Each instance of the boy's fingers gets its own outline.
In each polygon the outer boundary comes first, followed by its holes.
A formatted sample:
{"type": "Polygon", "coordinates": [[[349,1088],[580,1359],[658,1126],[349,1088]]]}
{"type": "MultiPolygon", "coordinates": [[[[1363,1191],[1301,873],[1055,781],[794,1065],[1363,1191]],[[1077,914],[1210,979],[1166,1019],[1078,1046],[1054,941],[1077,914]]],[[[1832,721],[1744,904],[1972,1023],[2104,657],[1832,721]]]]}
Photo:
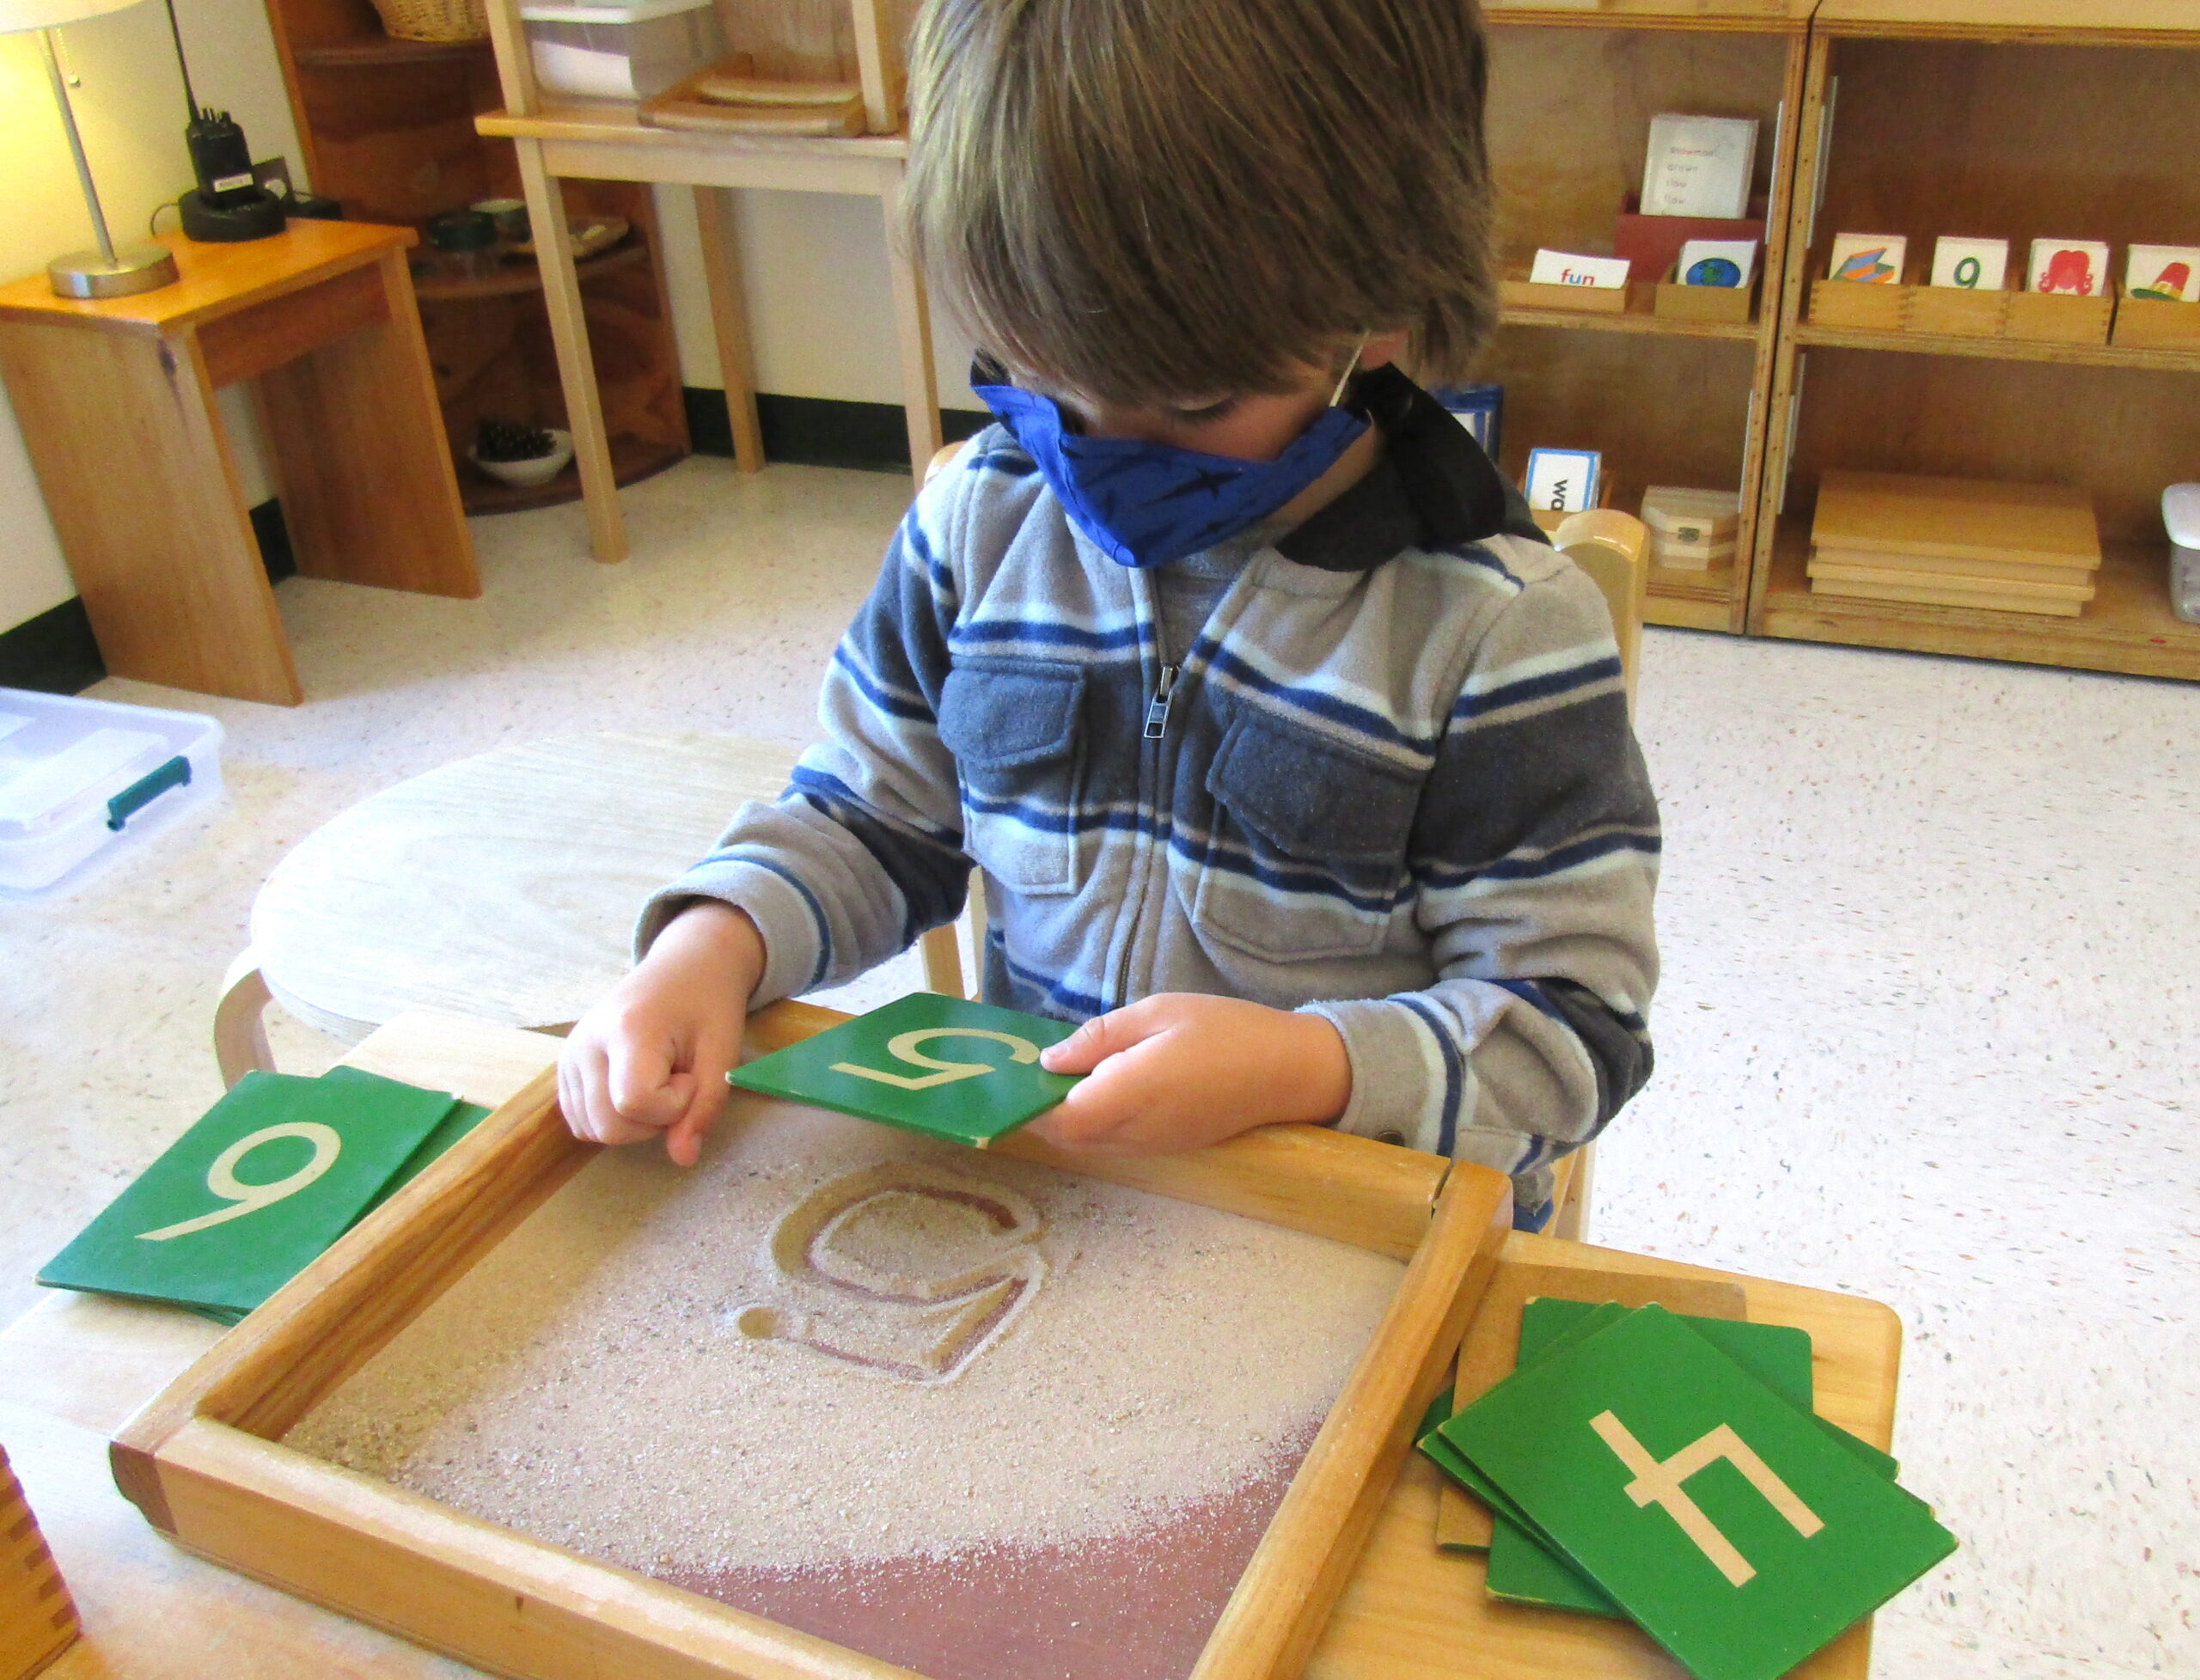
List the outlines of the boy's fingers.
{"type": "Polygon", "coordinates": [[[698,1043],[692,1074],[675,1074],[675,1082],[685,1081],[688,1088],[688,1101],[667,1135],[668,1152],[676,1164],[691,1167],[699,1159],[702,1141],[724,1109],[731,1094],[724,1077],[730,1065],[731,1039],[723,1041],[712,1033],[698,1043]]]}
{"type": "Polygon", "coordinates": [[[663,1129],[675,1123],[686,1109],[693,1085],[675,1088],[672,1057],[662,1041],[639,1043],[614,1039],[609,1048],[606,1082],[610,1110],[616,1118],[626,1122],[663,1129]]]}
{"type": "Polygon", "coordinates": [[[1070,1037],[1042,1052],[1041,1065],[1047,1072],[1067,1074],[1089,1073],[1103,1060],[1143,1041],[1157,1029],[1151,1005],[1156,1000],[1146,999],[1087,1020],[1070,1037]]]}

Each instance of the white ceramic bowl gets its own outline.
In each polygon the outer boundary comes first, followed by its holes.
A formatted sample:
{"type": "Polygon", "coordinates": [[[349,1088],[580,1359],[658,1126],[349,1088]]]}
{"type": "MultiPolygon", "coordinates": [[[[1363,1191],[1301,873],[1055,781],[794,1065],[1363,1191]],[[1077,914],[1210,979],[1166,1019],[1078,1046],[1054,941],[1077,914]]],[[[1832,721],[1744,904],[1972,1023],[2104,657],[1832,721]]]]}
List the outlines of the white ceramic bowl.
{"type": "Polygon", "coordinates": [[[537,486],[554,478],[571,460],[574,450],[572,437],[568,430],[548,429],[554,448],[545,455],[522,461],[505,461],[481,460],[474,445],[468,445],[468,456],[480,470],[509,485],[518,487],[537,486]]]}

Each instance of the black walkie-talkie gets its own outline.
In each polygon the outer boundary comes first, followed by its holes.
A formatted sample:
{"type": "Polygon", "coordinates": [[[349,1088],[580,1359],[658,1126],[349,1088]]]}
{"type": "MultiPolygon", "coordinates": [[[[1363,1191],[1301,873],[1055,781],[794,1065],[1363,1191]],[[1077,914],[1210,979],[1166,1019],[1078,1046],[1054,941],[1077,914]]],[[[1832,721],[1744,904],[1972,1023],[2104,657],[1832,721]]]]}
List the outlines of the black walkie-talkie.
{"type": "Polygon", "coordinates": [[[210,205],[226,209],[240,205],[259,189],[254,173],[249,148],[241,127],[226,113],[207,108],[199,108],[186,129],[186,141],[202,199],[210,205]]]}

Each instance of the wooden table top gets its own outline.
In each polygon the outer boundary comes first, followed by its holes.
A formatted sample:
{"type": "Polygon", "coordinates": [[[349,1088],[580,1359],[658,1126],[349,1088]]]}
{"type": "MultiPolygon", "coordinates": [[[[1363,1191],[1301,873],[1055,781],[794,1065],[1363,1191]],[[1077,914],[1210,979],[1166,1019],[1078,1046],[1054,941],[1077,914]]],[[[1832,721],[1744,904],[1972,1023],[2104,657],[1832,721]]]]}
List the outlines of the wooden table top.
{"type": "Polygon", "coordinates": [[[294,291],[378,260],[386,250],[407,248],[419,241],[412,228],[302,218],[290,222],[284,233],[258,241],[204,244],[172,233],[156,240],[174,254],[180,272],[178,281],[154,290],[111,299],[83,300],[55,296],[43,271],[0,286],[0,320],[46,322],[63,320],[102,330],[171,333],[240,310],[275,296],[294,291]]]}
{"type": "Polygon", "coordinates": [[[744,799],[773,800],[785,790],[794,750],[723,736],[604,733],[526,742],[442,767],[371,797],[327,822],[285,856],[254,899],[249,941],[270,990],[292,1013],[351,1042],[409,1008],[440,1008],[529,1029],[567,1025],[629,970],[633,921],[647,895],[703,858],[744,799]]]}
{"type": "MultiPolygon", "coordinates": [[[[410,1680],[463,1680],[479,1671],[244,1579],[170,1547],[114,1489],[105,1456],[108,1435],[223,1333],[219,1326],[178,1310],[58,1293],[0,1334],[0,1436],[82,1615],[85,1637],[46,1672],[56,1680],[290,1680],[307,1673],[410,1680]]],[[[1413,1454],[1306,1672],[1309,1680],[1454,1680],[1469,1674],[1524,1680],[1685,1680],[1684,1672],[1633,1626],[1496,1603],[1482,1591],[1482,1561],[1438,1552],[1433,1540],[1439,1473],[1413,1454]]],[[[1540,1237],[1515,1235],[1504,1250],[1506,1262],[1725,1279],[1745,1285],[1751,1320],[1800,1325],[1812,1334],[1818,1411],[1878,1445],[1889,1445],[1900,1332],[1891,1310],[1866,1300],[1540,1237]]],[[[497,1104],[547,1066],[555,1047],[541,1036],[428,1011],[393,1020],[345,1058],[351,1064],[497,1104]]],[[[1868,1625],[1855,1629],[1794,1672],[1802,1680],[1864,1680],[1868,1666],[1868,1625]]]]}

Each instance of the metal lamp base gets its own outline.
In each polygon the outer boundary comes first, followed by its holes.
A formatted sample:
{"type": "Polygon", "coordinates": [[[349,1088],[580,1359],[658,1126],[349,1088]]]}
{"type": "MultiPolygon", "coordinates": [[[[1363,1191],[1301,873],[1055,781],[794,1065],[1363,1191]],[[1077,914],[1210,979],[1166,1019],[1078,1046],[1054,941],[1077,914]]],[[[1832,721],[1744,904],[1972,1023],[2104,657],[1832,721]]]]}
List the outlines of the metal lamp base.
{"type": "Polygon", "coordinates": [[[53,260],[46,266],[50,284],[56,296],[84,299],[110,298],[146,292],[176,282],[179,274],[173,254],[158,244],[145,242],[118,247],[113,261],[98,250],[76,251],[53,260]]]}

